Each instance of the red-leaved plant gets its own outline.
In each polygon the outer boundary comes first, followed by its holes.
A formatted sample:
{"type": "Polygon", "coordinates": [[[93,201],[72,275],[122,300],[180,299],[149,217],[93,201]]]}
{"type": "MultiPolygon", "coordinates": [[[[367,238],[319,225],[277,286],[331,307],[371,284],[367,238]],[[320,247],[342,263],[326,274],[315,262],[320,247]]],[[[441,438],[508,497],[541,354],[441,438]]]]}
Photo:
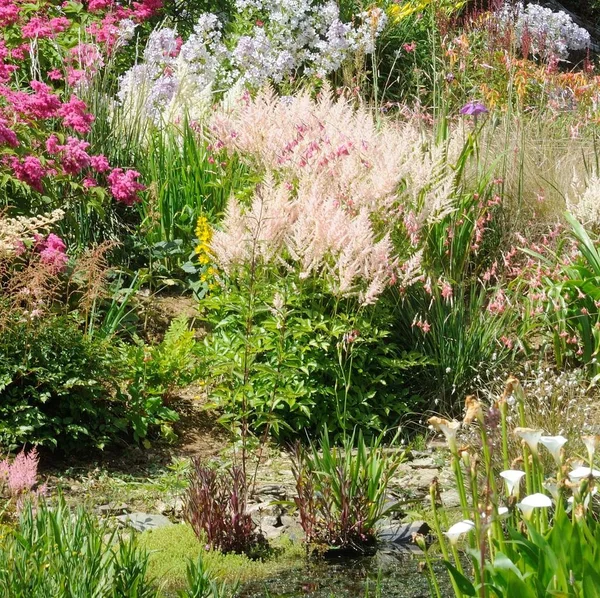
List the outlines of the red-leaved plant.
{"type": "Polygon", "coordinates": [[[190,484],[187,494],[184,514],[199,539],[206,542],[207,549],[217,549],[223,552],[244,553],[251,556],[267,546],[266,538],[257,530],[252,517],[247,511],[247,496],[248,492],[246,476],[241,466],[234,466],[224,472],[220,472],[202,463],[199,459],[195,459],[190,477],[190,484]]]}

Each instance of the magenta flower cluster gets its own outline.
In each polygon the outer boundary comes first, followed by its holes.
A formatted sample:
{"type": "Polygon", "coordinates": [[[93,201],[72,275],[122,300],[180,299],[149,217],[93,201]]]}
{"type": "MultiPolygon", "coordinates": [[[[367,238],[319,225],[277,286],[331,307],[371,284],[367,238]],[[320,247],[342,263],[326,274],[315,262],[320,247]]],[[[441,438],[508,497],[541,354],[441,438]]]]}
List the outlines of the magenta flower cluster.
{"type": "Polygon", "coordinates": [[[47,266],[52,273],[61,273],[66,267],[68,260],[66,253],[66,246],[63,240],[51,232],[46,239],[39,238],[37,245],[40,257],[40,262],[47,266]]]}
{"type": "Polygon", "coordinates": [[[136,26],[158,12],[163,0],[146,0],[123,2],[115,0],[84,0],[84,9],[78,13],[67,10],[70,3],[59,0],[44,0],[35,11],[29,10],[26,0],[0,0],[0,157],[0,171],[41,193],[47,190],[45,183],[52,178],[71,183],[85,196],[89,187],[106,186],[115,200],[131,206],[138,198],[138,193],[145,187],[138,181],[139,173],[112,167],[104,156],[90,154],[88,142],[81,138],[90,132],[95,117],[79,94],[103,65],[106,58],[129,40],[136,26]],[[53,68],[41,72],[26,85],[30,55],[36,64],[52,64],[53,68]],[[62,60],[56,63],[56,48],[62,49],[62,60]],[[72,90],[66,94],[65,84],[72,90]]]}

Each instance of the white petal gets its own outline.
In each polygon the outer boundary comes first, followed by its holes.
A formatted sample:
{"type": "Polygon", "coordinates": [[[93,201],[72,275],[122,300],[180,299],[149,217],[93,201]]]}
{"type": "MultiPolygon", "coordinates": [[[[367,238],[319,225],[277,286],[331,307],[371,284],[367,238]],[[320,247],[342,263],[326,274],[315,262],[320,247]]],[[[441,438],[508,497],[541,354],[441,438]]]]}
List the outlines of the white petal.
{"type": "Polygon", "coordinates": [[[535,508],[544,508],[552,506],[552,501],[546,494],[536,493],[525,497],[517,506],[521,505],[523,506],[535,508]]]}
{"type": "Polygon", "coordinates": [[[591,469],[588,467],[579,467],[569,472],[569,478],[574,481],[583,479],[591,476],[594,477],[600,477],[600,471],[595,469],[591,469]]]}

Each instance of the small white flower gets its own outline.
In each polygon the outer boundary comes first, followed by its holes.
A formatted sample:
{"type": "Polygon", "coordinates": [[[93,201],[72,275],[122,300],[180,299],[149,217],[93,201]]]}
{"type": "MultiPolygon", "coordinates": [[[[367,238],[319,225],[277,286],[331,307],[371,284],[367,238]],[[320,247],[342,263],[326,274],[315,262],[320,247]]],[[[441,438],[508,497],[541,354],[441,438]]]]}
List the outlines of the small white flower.
{"type": "Polygon", "coordinates": [[[449,540],[452,545],[456,545],[460,537],[469,532],[475,529],[475,523],[469,520],[464,520],[457,523],[450,527],[445,533],[449,540]]]}
{"type": "Polygon", "coordinates": [[[497,512],[499,518],[503,519],[507,517],[509,513],[509,509],[507,507],[503,506],[502,507],[498,507],[497,512]]]}
{"type": "Polygon", "coordinates": [[[557,436],[541,436],[540,439],[541,444],[550,452],[555,461],[560,467],[562,458],[561,450],[563,446],[568,440],[563,436],[559,435],[557,436]]]}
{"type": "Polygon", "coordinates": [[[525,474],[525,472],[518,470],[505,470],[500,473],[500,476],[505,480],[508,496],[518,496],[519,491],[519,487],[520,481],[525,474]]]}
{"type": "Polygon", "coordinates": [[[551,499],[546,495],[539,493],[535,493],[524,498],[517,506],[521,511],[525,519],[529,520],[536,508],[549,508],[552,504],[551,499]]]}

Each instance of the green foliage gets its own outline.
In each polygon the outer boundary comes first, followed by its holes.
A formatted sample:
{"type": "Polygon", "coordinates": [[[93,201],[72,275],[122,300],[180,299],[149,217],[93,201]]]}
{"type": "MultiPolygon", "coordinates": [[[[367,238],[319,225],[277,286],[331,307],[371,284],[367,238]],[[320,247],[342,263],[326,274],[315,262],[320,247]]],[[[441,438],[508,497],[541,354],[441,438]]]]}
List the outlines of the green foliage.
{"type": "Polygon", "coordinates": [[[326,428],[318,443],[311,443],[309,450],[297,443],[293,465],[297,495],[295,499],[307,544],[342,549],[361,550],[376,541],[376,524],[394,508],[386,504],[388,500],[387,492],[390,480],[404,458],[403,453],[385,454],[382,448],[382,435],[367,444],[361,432],[346,437],[341,448],[331,446],[326,428]]]}
{"type": "Polygon", "coordinates": [[[261,284],[241,280],[201,303],[214,329],[205,341],[203,356],[207,375],[212,385],[210,395],[226,412],[224,418],[239,422],[245,415],[256,430],[268,429],[279,439],[296,438],[299,431],[314,431],[324,424],[336,435],[357,425],[366,430],[378,432],[396,424],[401,416],[414,409],[418,399],[407,391],[406,382],[409,373],[423,368],[425,361],[419,354],[401,350],[391,337],[391,317],[384,302],[359,310],[353,300],[338,301],[322,289],[319,281],[291,281],[262,272],[255,275],[261,284]]]}
{"type": "Polygon", "coordinates": [[[116,399],[118,392],[117,353],[109,343],[95,341],[85,336],[68,317],[52,317],[33,322],[15,320],[0,330],[0,391],[3,399],[0,408],[0,443],[7,448],[15,448],[29,443],[65,449],[87,446],[102,447],[127,427],[124,405],[116,399]]]}
{"type": "MultiPolygon", "coordinates": [[[[446,435],[450,448],[452,465],[464,520],[442,532],[442,525],[448,527],[447,513],[438,506],[438,486],[434,483],[430,492],[436,535],[457,597],[492,595],[500,597],[524,596],[528,597],[547,596],[584,597],[600,595],[600,577],[597,570],[600,546],[600,526],[592,502],[596,489],[594,462],[598,436],[583,437],[588,452],[587,467],[579,467],[569,472],[563,446],[570,440],[561,436],[543,436],[543,431],[526,427],[525,394],[517,379],[510,376],[503,394],[493,407],[486,409],[472,397],[466,400],[467,414],[463,423],[479,435],[480,448],[472,445],[459,451],[456,437],[457,425],[435,417],[428,420],[446,435]],[[524,471],[512,470],[508,452],[509,422],[514,418],[519,425],[512,430],[522,440],[521,455],[511,463],[522,464],[524,471]],[[473,564],[472,573],[467,573],[458,551],[461,536],[468,536],[468,554],[473,564]],[[541,458],[539,443],[553,456],[549,469],[541,458]],[[497,459],[491,451],[501,449],[503,471],[498,472],[497,459]],[[514,413],[510,415],[509,397],[515,402],[514,413]],[[525,488],[527,495],[519,500],[521,485],[525,488]]],[[[431,584],[439,598],[439,588],[426,553],[431,584]]]]}
{"type": "MultiPolygon", "coordinates": [[[[598,358],[600,347],[600,253],[597,247],[598,239],[584,228],[572,214],[566,212],[565,217],[570,227],[569,236],[564,236],[555,250],[548,250],[545,254],[525,248],[524,252],[540,264],[543,274],[540,278],[543,290],[541,303],[542,311],[541,317],[529,317],[527,322],[529,331],[538,330],[551,337],[554,355],[558,367],[562,367],[568,363],[580,362],[588,366],[595,377],[599,373],[598,358]],[[577,254],[573,255],[571,243],[576,244],[577,254]]],[[[533,303],[528,312],[536,313],[533,303]]],[[[521,281],[517,280],[515,285],[518,291],[521,281]]]]}
{"type": "Polygon", "coordinates": [[[187,121],[178,128],[171,127],[165,131],[151,131],[146,142],[147,152],[140,164],[140,169],[147,183],[151,185],[151,192],[138,207],[141,219],[140,231],[144,242],[150,249],[150,267],[156,269],[163,266],[165,274],[173,273],[187,261],[194,245],[194,231],[198,216],[203,213],[213,221],[222,213],[231,193],[242,194],[247,181],[247,170],[237,157],[228,155],[221,150],[216,149],[206,140],[204,131],[193,128],[187,121]]]}
{"type": "MultiPolygon", "coordinates": [[[[600,554],[600,526],[594,517],[571,517],[563,509],[558,512],[553,521],[551,530],[546,534],[541,534],[531,525],[527,525],[527,537],[509,526],[508,533],[511,540],[504,545],[504,552],[496,552],[494,560],[485,564],[486,576],[486,589],[500,598],[518,596],[535,598],[539,596],[561,596],[572,598],[594,598],[600,596],[600,576],[597,565],[600,554]]],[[[479,588],[448,562],[448,570],[460,589],[463,596],[477,596],[479,588]]],[[[474,561],[480,556],[473,554],[474,561]]]]}
{"type": "Polygon", "coordinates": [[[199,557],[196,561],[190,561],[187,566],[186,574],[188,587],[178,593],[179,598],[224,598],[227,596],[234,596],[237,589],[228,590],[224,584],[218,585],[209,575],[205,566],[203,559],[199,557]]]}
{"type": "Polygon", "coordinates": [[[135,440],[148,436],[149,426],[161,426],[163,435],[167,437],[173,436],[169,423],[178,420],[178,414],[167,405],[175,390],[189,384],[197,378],[197,360],[195,356],[195,344],[194,331],[190,329],[187,318],[181,315],[172,321],[162,341],[158,345],[150,346],[140,342],[124,348],[127,358],[127,372],[131,381],[127,388],[130,398],[130,408],[129,417],[133,427],[135,440]]]}
{"type": "Polygon", "coordinates": [[[6,529],[0,545],[0,595],[4,598],[69,598],[93,596],[100,598],[157,598],[157,593],[151,581],[147,579],[147,555],[138,549],[133,539],[122,541],[93,515],[86,513],[81,507],[73,514],[62,499],[58,505],[51,507],[41,501],[34,509],[29,503],[22,509],[17,528],[6,529]]]}
{"type": "Polygon", "coordinates": [[[28,443],[66,450],[85,447],[101,448],[132,431],[135,441],[143,440],[159,427],[164,437],[172,437],[171,423],[178,419],[176,412],[165,404],[176,387],[188,384],[195,378],[194,335],[184,318],[174,319],[162,343],[151,347],[142,344],[126,346],[111,336],[91,336],[82,332],[70,316],[50,317],[31,322],[16,319],[0,330],[0,389],[3,399],[0,409],[0,442],[5,448],[13,449],[28,443]]]}

